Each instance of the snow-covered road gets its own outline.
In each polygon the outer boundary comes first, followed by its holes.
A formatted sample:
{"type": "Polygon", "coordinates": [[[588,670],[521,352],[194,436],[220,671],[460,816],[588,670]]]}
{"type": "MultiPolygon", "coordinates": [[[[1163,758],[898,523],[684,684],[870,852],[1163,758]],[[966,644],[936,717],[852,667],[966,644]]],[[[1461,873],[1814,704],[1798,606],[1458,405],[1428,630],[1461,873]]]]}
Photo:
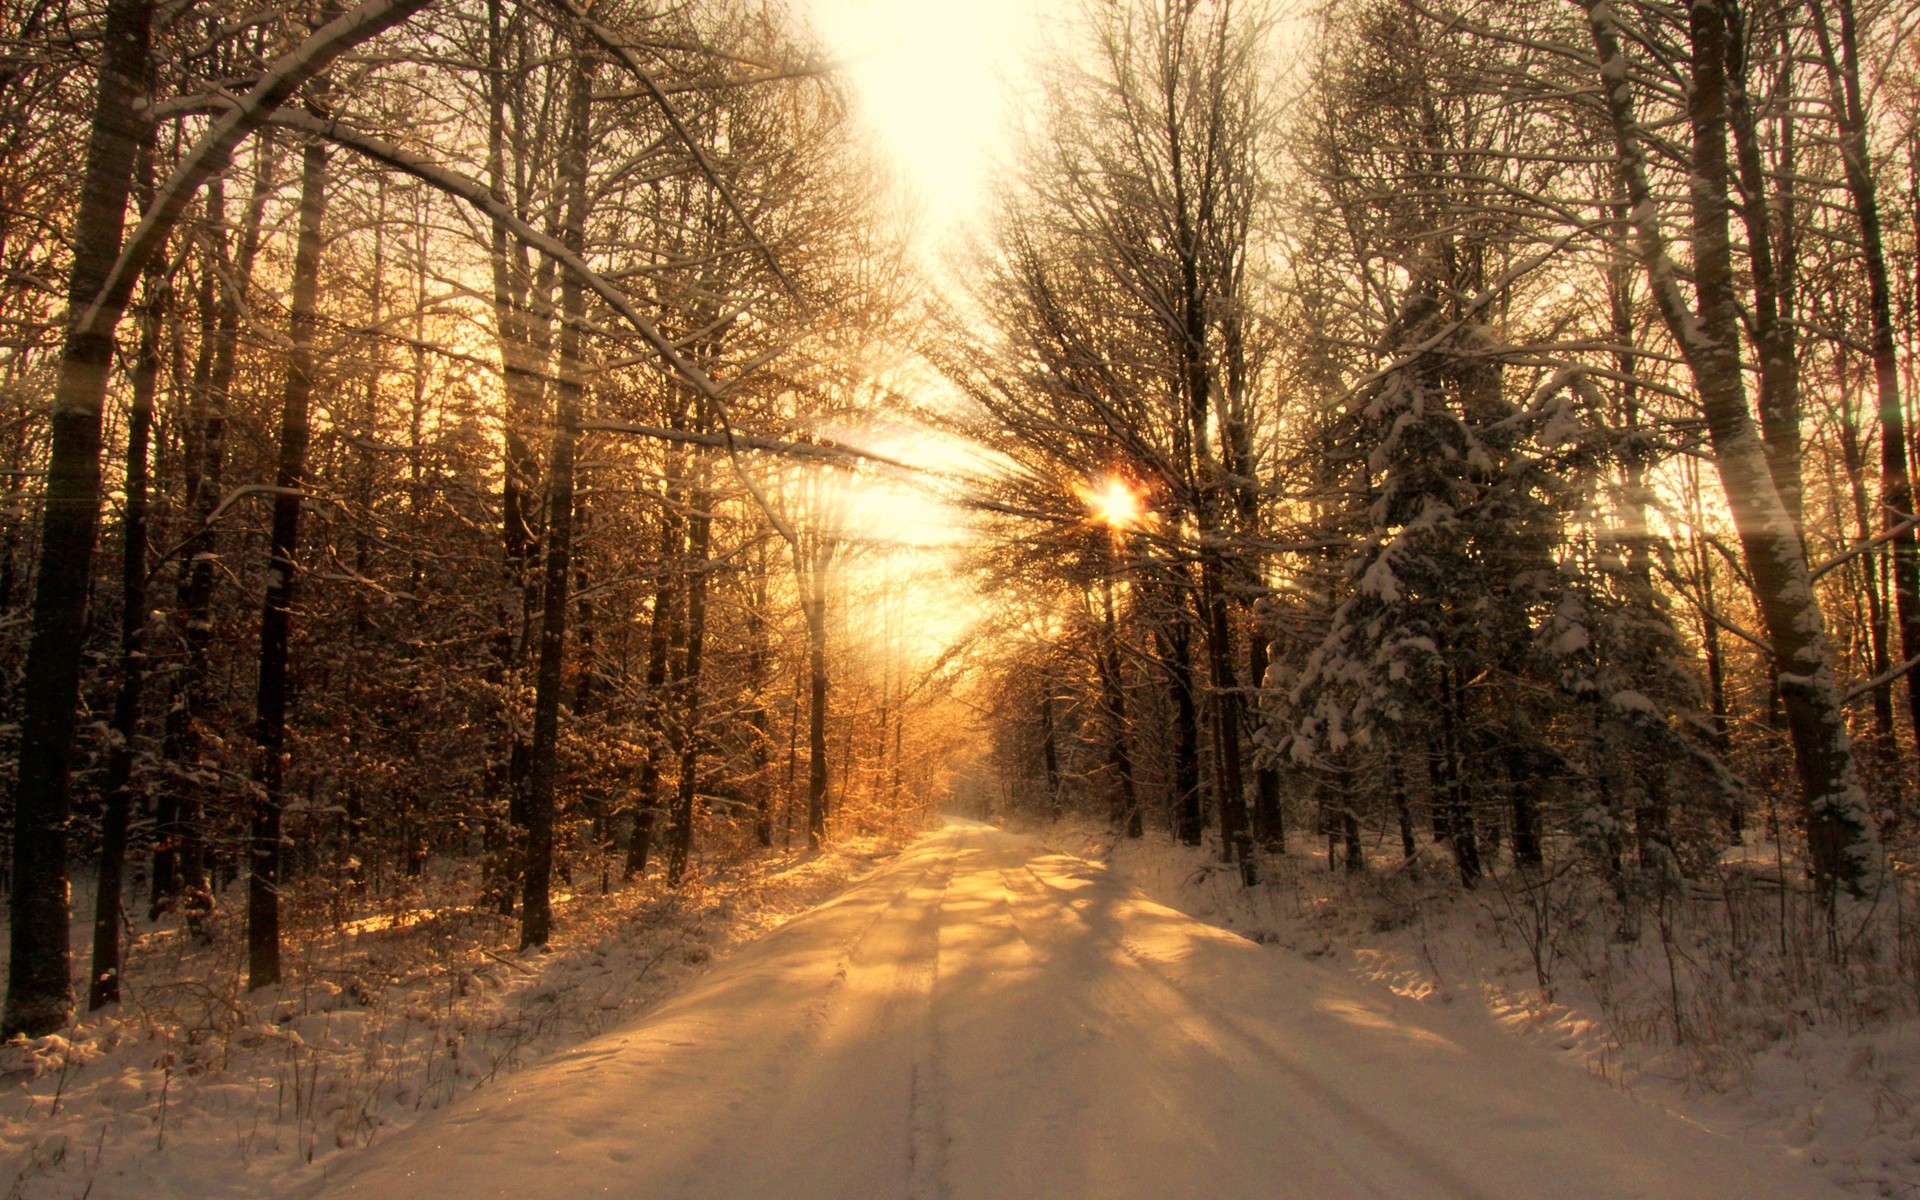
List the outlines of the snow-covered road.
{"type": "Polygon", "coordinates": [[[362,1155],[321,1194],[403,1200],[610,1196],[626,1199],[807,1200],[1246,1197],[1551,1198],[1840,1196],[1805,1168],[1688,1125],[1467,1020],[1450,1021],[1147,901],[1104,870],[990,828],[957,824],[927,837],[855,889],[748,947],[643,1021],[520,1074],[362,1155]]]}

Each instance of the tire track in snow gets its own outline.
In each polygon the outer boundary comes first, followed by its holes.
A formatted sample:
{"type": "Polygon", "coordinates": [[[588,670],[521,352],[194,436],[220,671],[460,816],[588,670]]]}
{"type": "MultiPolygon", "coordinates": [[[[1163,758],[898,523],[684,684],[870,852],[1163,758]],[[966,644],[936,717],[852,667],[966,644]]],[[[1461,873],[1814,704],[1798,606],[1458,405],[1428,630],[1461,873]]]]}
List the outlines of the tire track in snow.
{"type": "Polygon", "coordinates": [[[939,900],[934,907],[931,946],[924,987],[926,1001],[909,1082],[910,1092],[907,1200],[949,1200],[948,1153],[949,1138],[946,1105],[948,1083],[945,1068],[945,1049],[940,1030],[939,1012],[941,1003],[939,933],[946,897],[951,885],[952,867],[949,861],[939,900]]]}
{"type": "MultiPolygon", "coordinates": [[[[907,957],[872,954],[875,937],[890,934],[898,922],[918,926],[928,921],[924,914],[908,917],[902,912],[924,904],[924,893],[931,887],[944,891],[953,869],[948,861],[935,859],[923,862],[904,881],[879,874],[850,890],[831,904],[861,903],[870,887],[890,887],[883,902],[838,943],[833,969],[825,984],[806,1000],[791,1030],[777,1042],[777,1051],[756,1061],[757,1082],[750,1092],[727,1103],[727,1119],[702,1131],[698,1147],[687,1151],[692,1167],[686,1177],[703,1182],[679,1195],[692,1198],[723,1194],[755,1195],[704,1191],[759,1165],[742,1159],[740,1148],[778,1136],[771,1131],[784,1124],[801,1125],[806,1121],[811,1078],[823,1047],[846,1034],[850,996],[867,959],[896,962],[894,993],[913,971],[907,957]]],[[[892,1022],[893,1002],[890,997],[879,1017],[877,1026],[884,1030],[892,1022]]]]}
{"type": "MultiPolygon", "coordinates": [[[[1286,1113],[1286,1132],[1311,1144],[1316,1160],[1335,1166],[1366,1194],[1387,1200],[1412,1194],[1442,1196],[1455,1200],[1504,1200],[1462,1178],[1450,1165],[1415,1144],[1390,1125],[1348,1100],[1318,1075],[1276,1049],[1202,995],[1169,980],[1146,964],[1123,939],[1113,939],[1088,920],[1072,892],[1047,883],[1028,862],[1000,873],[1007,890],[1009,918],[1020,935],[1041,956],[1057,953],[1031,933],[1051,921],[1077,923],[1083,936],[1054,938],[1071,954],[1107,951],[1099,957],[1123,971],[1088,969],[1078,972],[1092,984],[1074,1000],[1096,1023],[1131,1019],[1130,1012],[1144,1006],[1160,1015],[1162,1027],[1244,1079],[1250,1056],[1280,1070],[1292,1085],[1317,1103],[1323,1112],[1293,1110],[1286,1113]],[[1121,991],[1139,1003],[1103,1007],[1088,1003],[1093,997],[1121,991]],[[1207,1038],[1182,1008],[1206,1017],[1207,1038]],[[1368,1140],[1366,1151],[1355,1145],[1358,1136],[1368,1140]]],[[[1118,886],[1105,880],[1095,886],[1118,886]]]]}

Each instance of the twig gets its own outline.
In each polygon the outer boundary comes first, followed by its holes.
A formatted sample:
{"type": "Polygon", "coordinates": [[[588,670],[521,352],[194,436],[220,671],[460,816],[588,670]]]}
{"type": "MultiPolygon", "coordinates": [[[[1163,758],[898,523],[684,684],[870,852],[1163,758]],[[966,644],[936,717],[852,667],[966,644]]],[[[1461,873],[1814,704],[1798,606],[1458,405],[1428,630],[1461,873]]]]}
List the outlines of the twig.
{"type": "Polygon", "coordinates": [[[483,948],[478,948],[481,954],[513,969],[533,976],[538,973],[534,969],[483,948]]]}

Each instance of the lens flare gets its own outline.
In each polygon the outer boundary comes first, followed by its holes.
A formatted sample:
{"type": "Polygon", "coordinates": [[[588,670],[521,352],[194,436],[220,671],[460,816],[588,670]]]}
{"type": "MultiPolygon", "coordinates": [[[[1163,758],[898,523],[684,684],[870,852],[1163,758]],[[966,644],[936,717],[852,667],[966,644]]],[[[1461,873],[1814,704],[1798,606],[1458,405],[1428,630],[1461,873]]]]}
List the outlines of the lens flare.
{"type": "Polygon", "coordinates": [[[1140,525],[1146,515],[1142,496],[1124,480],[1114,476],[1107,476],[1095,481],[1093,486],[1081,490],[1081,495],[1091,512],[1094,520],[1115,529],[1126,529],[1140,525]]]}

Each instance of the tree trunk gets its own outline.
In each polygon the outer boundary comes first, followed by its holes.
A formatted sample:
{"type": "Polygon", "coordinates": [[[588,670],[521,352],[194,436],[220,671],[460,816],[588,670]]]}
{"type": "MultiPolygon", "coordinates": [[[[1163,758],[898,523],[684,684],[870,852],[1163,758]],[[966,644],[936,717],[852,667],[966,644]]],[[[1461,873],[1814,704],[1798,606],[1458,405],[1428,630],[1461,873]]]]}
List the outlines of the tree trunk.
{"type": "Polygon", "coordinates": [[[1063,799],[1058,758],[1056,729],[1051,681],[1043,679],[1043,688],[1039,709],[1042,743],[1042,762],[1048,802],[1048,820],[1057,822],[1063,814],[1063,799]]]}
{"type": "Polygon", "coordinates": [[[1801,782],[1814,878],[1820,891],[1830,892],[1837,883],[1857,892],[1879,868],[1877,842],[1860,785],[1828,653],[1824,621],[1801,542],[1775,484],[1765,451],[1751,424],[1740,361],[1739,326],[1728,223],[1725,82],[1727,15],[1719,0],[1696,0],[1689,10],[1693,55],[1689,108],[1696,157],[1690,179],[1694,273],[1699,312],[1689,312],[1658,221],[1617,31],[1609,7],[1593,2],[1587,8],[1623,177],[1627,184],[1639,250],[1657,306],[1689,365],[1705,413],[1716,462],[1779,672],[1781,696],[1801,782]]]}
{"type": "Polygon", "coordinates": [[[1256,883],[1258,869],[1254,859],[1243,782],[1240,740],[1241,698],[1232,660],[1231,629],[1218,561],[1203,560],[1201,566],[1203,604],[1208,618],[1205,632],[1212,687],[1213,730],[1223,859],[1238,862],[1243,883],[1250,887],[1256,883]]]}
{"type": "MultiPolygon", "coordinates": [[[[506,223],[496,217],[490,224],[490,260],[495,332],[500,354],[506,409],[501,425],[503,452],[501,495],[502,590],[497,606],[496,652],[500,685],[504,760],[494,774],[497,790],[489,823],[490,858],[485,890],[501,915],[511,915],[516,887],[523,887],[524,846],[520,844],[531,750],[517,704],[518,684],[534,639],[531,635],[538,595],[533,561],[539,549],[537,489],[541,467],[528,432],[543,423],[546,392],[547,291],[545,283],[534,279],[522,248],[511,238],[506,223]],[[497,810],[502,792],[507,812],[497,810]]],[[[523,197],[509,195],[508,144],[524,145],[524,128],[508,129],[506,97],[513,85],[508,57],[509,39],[502,0],[488,0],[488,183],[495,200],[518,203],[523,197]]]]}
{"type": "Polygon", "coordinates": [[[1463,769],[1465,708],[1458,670],[1448,655],[1448,648],[1443,640],[1440,647],[1441,668],[1445,693],[1441,703],[1445,782],[1445,820],[1448,842],[1452,849],[1463,885],[1469,888],[1475,887],[1483,874],[1472,802],[1463,769]]]}
{"type": "Polygon", "coordinates": [[[677,472],[670,467],[667,473],[666,500],[662,510],[657,582],[649,626],[647,663],[642,704],[643,719],[647,726],[647,745],[633,802],[634,812],[625,867],[627,879],[644,873],[650,852],[653,828],[656,820],[659,783],[659,758],[665,733],[666,710],[664,700],[672,642],[672,610],[676,599],[673,572],[684,550],[678,506],[677,472]]]}
{"type": "MultiPolygon", "coordinates": [[[[1920,534],[1907,524],[1914,512],[1914,496],[1904,415],[1899,393],[1899,367],[1893,329],[1891,289],[1876,182],[1870,157],[1866,110],[1861,87],[1854,0],[1834,0],[1839,16],[1840,47],[1837,62],[1824,4],[1814,3],[1815,22],[1839,120],[1846,182],[1861,235],[1861,252],[1866,270],[1871,327],[1869,340],[1881,429],[1881,494],[1883,527],[1891,544],[1894,605],[1903,661],[1920,657],[1920,534]]],[[[1920,743],[1920,671],[1908,671],[1906,679],[1911,720],[1920,743]]]]}
{"type": "Polygon", "coordinates": [[[1536,781],[1533,770],[1535,756],[1518,747],[1509,746],[1502,756],[1511,792],[1512,833],[1514,860],[1520,865],[1537,868],[1543,865],[1544,859],[1540,836],[1538,804],[1536,798],[1536,781]]]}
{"type": "MultiPolygon", "coordinates": [[[[585,305],[584,284],[570,271],[562,278],[555,422],[548,474],[545,576],[531,750],[525,787],[521,946],[545,946],[551,933],[550,887],[553,859],[559,709],[568,613],[574,505],[574,457],[579,428],[583,385],[582,346],[585,305]]],[[[566,247],[578,256],[584,251],[593,64],[576,47],[569,90],[568,141],[561,173],[566,202],[561,235],[566,247]]]]}
{"type": "Polygon", "coordinates": [[[826,564],[818,558],[810,583],[814,594],[805,614],[809,636],[810,721],[809,730],[810,755],[807,812],[809,849],[823,848],[827,838],[828,810],[828,771],[826,727],[828,684],[826,645],[826,564]]]}
{"type": "Polygon", "coordinates": [[[1410,860],[1415,856],[1417,850],[1403,764],[1398,752],[1390,751],[1389,757],[1393,789],[1393,796],[1398,832],[1403,851],[1403,859],[1410,860]]]}
{"type": "Polygon", "coordinates": [[[329,179],[327,147],[316,141],[303,148],[298,237],[292,277],[287,360],[266,595],[262,614],[255,736],[259,749],[259,783],[250,824],[247,934],[250,990],[278,983],[281,975],[279,886],[281,875],[281,830],[287,756],[285,746],[289,683],[291,609],[297,582],[298,539],[309,441],[320,258],[329,179]]]}
{"type": "Polygon", "coordinates": [[[1110,733],[1109,763],[1116,775],[1117,791],[1111,819],[1113,829],[1131,838],[1143,835],[1143,822],[1137,798],[1129,742],[1129,729],[1111,576],[1102,580],[1104,629],[1101,671],[1105,708],[1112,727],[1110,733]]]}
{"type": "Polygon", "coordinates": [[[766,697],[769,667],[772,657],[766,612],[769,601],[769,568],[763,547],[752,556],[747,636],[748,640],[747,682],[750,697],[745,719],[753,740],[750,758],[753,779],[754,825],[756,843],[764,848],[771,848],[773,844],[770,732],[770,719],[766,697]]]}
{"type": "Polygon", "coordinates": [[[0,1036],[41,1036],[62,1027],[71,1013],[67,847],[70,761],[78,701],[84,617],[99,508],[102,411],[114,352],[112,329],[87,323],[84,311],[100,297],[121,251],[127,204],[139,151],[150,134],[138,107],[148,77],[153,4],[144,0],[116,0],[108,6],[102,37],[101,64],[80,205],[73,227],[74,256],[68,283],[68,323],[52,406],[52,437],[28,650],[21,685],[23,703],[15,793],[8,988],[0,1036]]]}
{"type": "Polygon", "coordinates": [[[1165,667],[1174,708],[1172,791],[1174,835],[1183,845],[1198,846],[1203,841],[1205,823],[1201,792],[1198,744],[1199,740],[1191,654],[1191,633],[1183,612],[1176,612],[1163,632],[1165,667]]]}
{"type": "Polygon", "coordinates": [[[691,859],[702,727],[701,711],[706,623],[706,579],[709,567],[712,495],[705,485],[704,466],[696,463],[696,485],[691,489],[689,519],[686,648],[682,673],[680,760],[678,787],[669,822],[667,883],[676,887],[683,881],[691,859]]]}
{"type": "MultiPolygon", "coordinates": [[[[1263,850],[1273,854],[1285,853],[1286,847],[1286,833],[1281,798],[1279,771],[1266,754],[1260,753],[1254,770],[1255,798],[1253,818],[1256,835],[1263,850]]],[[[1248,687],[1254,689],[1263,689],[1270,651],[1262,631],[1256,627],[1249,630],[1248,687]]],[[[1249,706],[1249,711],[1258,713],[1261,707],[1257,700],[1249,706]]],[[[1257,730],[1265,720],[1262,716],[1252,723],[1257,730]]]]}
{"type": "MultiPolygon", "coordinates": [[[[122,959],[120,933],[132,795],[131,779],[147,663],[142,644],[147,618],[147,527],[150,443],[160,359],[159,340],[163,313],[168,301],[168,285],[156,258],[144,274],[138,350],[133,373],[122,521],[121,640],[119,679],[112,721],[114,737],[103,790],[102,842],[96,891],[88,1006],[91,1011],[119,1000],[122,959]]],[[[152,144],[145,146],[140,159],[141,191],[150,205],[153,183],[152,144]]]]}

